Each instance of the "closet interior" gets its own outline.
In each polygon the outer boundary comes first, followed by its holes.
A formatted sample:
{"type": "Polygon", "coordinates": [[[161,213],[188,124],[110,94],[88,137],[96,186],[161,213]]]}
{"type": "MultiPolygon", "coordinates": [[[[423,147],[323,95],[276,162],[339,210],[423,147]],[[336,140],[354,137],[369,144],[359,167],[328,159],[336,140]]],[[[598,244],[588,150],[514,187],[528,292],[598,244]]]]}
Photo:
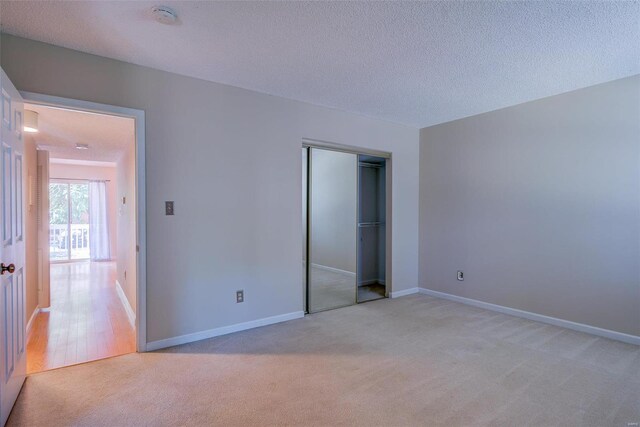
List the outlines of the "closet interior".
{"type": "Polygon", "coordinates": [[[359,155],[358,169],[359,173],[358,246],[358,303],[386,297],[385,281],[386,263],[386,159],[378,157],[359,155]]]}

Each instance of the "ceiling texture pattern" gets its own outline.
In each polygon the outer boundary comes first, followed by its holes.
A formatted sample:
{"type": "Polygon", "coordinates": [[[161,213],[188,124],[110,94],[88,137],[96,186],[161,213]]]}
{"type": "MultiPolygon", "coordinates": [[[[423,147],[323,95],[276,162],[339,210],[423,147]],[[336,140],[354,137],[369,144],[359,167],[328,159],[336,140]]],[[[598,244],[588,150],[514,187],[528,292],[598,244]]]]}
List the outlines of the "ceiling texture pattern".
{"type": "Polygon", "coordinates": [[[640,73],[640,1],[576,2],[534,1],[520,2],[162,2],[178,11],[179,19],[176,25],[163,25],[153,20],[150,10],[157,2],[56,2],[2,1],[0,22],[7,33],[167,71],[375,117],[416,127],[428,126],[640,73]]]}
{"type": "Polygon", "coordinates": [[[31,134],[39,149],[49,151],[52,159],[69,159],[91,161],[117,162],[125,152],[135,144],[135,121],[129,118],[84,112],[29,104],[25,104],[25,109],[35,111],[39,114],[38,123],[40,132],[31,134]],[[76,144],[86,144],[89,148],[80,150],[76,148],[76,144]]]}

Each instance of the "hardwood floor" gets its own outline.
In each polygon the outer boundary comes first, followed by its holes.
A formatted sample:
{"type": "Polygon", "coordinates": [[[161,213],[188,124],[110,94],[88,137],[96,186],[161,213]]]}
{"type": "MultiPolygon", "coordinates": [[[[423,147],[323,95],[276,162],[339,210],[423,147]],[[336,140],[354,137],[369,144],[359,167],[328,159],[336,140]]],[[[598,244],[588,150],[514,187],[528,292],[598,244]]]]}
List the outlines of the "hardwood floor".
{"type": "Polygon", "coordinates": [[[51,308],[49,312],[40,312],[35,319],[28,337],[27,352],[27,374],[128,353],[135,351],[135,330],[131,325],[116,291],[115,283],[116,275],[116,264],[111,262],[77,262],[51,265],[51,308]]]}

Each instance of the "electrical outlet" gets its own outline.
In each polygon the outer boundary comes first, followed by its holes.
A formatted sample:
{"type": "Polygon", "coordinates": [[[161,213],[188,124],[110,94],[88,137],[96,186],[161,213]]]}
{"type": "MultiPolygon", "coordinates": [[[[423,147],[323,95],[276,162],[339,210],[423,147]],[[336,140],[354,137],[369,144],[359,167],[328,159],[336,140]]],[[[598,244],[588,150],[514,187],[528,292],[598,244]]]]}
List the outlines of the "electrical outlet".
{"type": "Polygon", "coordinates": [[[165,215],[174,215],[174,202],[172,201],[165,201],[165,215]]]}
{"type": "Polygon", "coordinates": [[[240,290],[236,291],[236,301],[237,303],[241,303],[244,302],[244,292],[243,290],[240,290]]]}
{"type": "Polygon", "coordinates": [[[458,271],[457,272],[457,280],[460,281],[464,281],[464,272],[460,270],[458,271]]]}

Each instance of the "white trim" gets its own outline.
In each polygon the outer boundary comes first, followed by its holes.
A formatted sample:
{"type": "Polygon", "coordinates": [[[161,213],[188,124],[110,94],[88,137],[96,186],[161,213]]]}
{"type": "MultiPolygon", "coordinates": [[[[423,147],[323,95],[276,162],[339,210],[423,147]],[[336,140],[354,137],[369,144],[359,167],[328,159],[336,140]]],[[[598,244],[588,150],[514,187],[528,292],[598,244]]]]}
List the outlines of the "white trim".
{"type": "Polygon", "coordinates": [[[353,154],[362,154],[389,159],[391,158],[392,154],[391,152],[376,150],[364,147],[341,144],[309,138],[302,138],[302,146],[304,147],[319,148],[327,150],[338,151],[353,154]]]}
{"type": "Polygon", "coordinates": [[[27,91],[19,91],[25,103],[29,104],[40,105],[65,109],[73,111],[90,112],[98,114],[104,114],[115,115],[123,117],[136,117],[141,110],[80,100],[35,93],[27,91]]]}
{"type": "Polygon", "coordinates": [[[26,103],[101,114],[106,114],[132,118],[135,120],[136,152],[136,204],[137,244],[138,252],[137,261],[136,306],[136,348],[138,352],[146,352],[146,318],[147,314],[146,307],[146,190],[145,153],[145,112],[141,110],[86,101],[40,94],[22,91],[21,95],[26,103]]]}
{"type": "Polygon", "coordinates": [[[135,321],[136,317],[135,313],[132,308],[118,280],[116,280],[115,283],[116,287],[116,291],[121,302],[126,312],[128,318],[131,325],[135,328],[135,321]]]}
{"type": "Polygon", "coordinates": [[[304,311],[299,311],[255,320],[193,333],[151,342],[147,343],[147,351],[152,351],[160,349],[179,345],[202,340],[232,333],[292,320],[304,317],[304,311]]]}
{"type": "Polygon", "coordinates": [[[37,306],[34,310],[29,320],[28,321],[26,328],[26,334],[25,334],[27,337],[32,327],[36,317],[40,312],[41,310],[39,306],[37,306]]]}
{"type": "Polygon", "coordinates": [[[312,263],[311,266],[318,269],[333,272],[356,277],[356,273],[345,270],[335,268],[319,264],[312,263]]]}
{"type": "Polygon", "coordinates": [[[411,288],[397,291],[393,291],[389,293],[390,298],[396,298],[408,295],[417,293],[419,292],[419,288],[417,287],[413,287],[415,288],[411,288]]]}
{"type": "Polygon", "coordinates": [[[636,336],[579,323],[517,309],[454,295],[424,288],[419,288],[419,293],[435,297],[450,300],[456,302],[505,314],[523,318],[586,333],[637,345],[640,345],[640,336],[636,336]]]}

